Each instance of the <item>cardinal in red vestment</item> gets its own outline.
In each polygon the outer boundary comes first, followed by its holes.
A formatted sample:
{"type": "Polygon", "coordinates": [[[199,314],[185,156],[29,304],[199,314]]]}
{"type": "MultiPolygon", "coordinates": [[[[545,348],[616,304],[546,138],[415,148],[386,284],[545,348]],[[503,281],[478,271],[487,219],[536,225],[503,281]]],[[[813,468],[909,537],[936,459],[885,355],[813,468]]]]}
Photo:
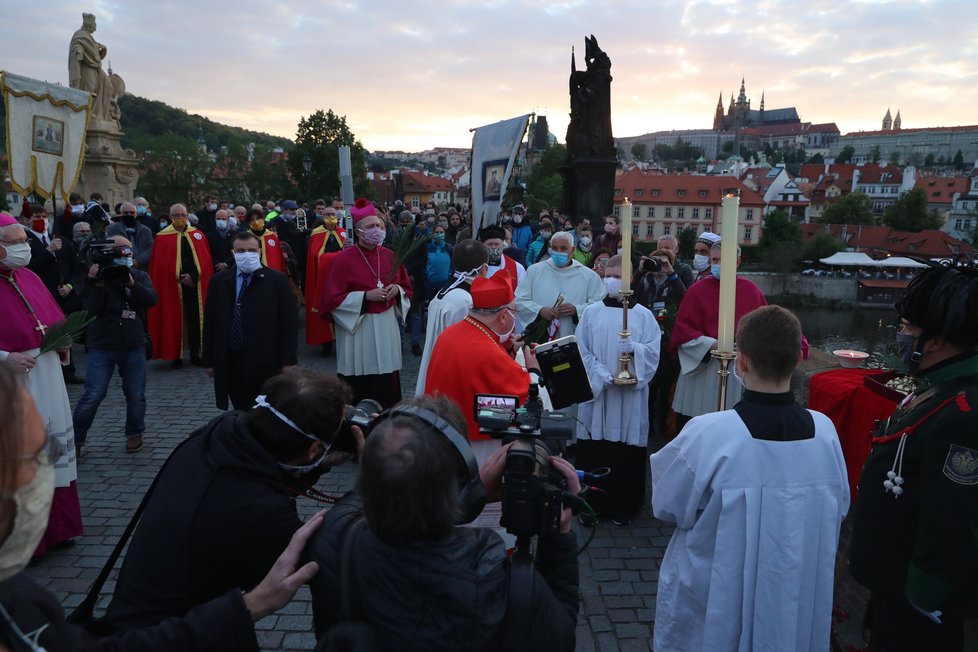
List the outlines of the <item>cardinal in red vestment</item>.
{"type": "Polygon", "coordinates": [[[314,229],[310,235],[307,255],[305,280],[306,330],[306,342],[310,345],[328,344],[334,340],[333,325],[330,315],[319,312],[319,298],[336,256],[343,248],[345,241],[345,232],[337,228],[338,222],[335,211],[325,213],[324,224],[314,229]]]}

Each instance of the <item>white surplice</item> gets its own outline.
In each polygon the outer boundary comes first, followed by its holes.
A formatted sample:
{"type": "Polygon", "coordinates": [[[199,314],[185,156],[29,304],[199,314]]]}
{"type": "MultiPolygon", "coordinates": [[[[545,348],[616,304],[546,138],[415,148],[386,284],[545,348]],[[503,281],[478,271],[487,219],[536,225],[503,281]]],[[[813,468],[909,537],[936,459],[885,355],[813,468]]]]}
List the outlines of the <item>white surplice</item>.
{"type": "Polygon", "coordinates": [[[753,438],[736,411],[729,410],[694,418],[673,441],[651,457],[653,510],[656,517],[677,524],[659,571],[653,647],[658,651],[824,651],[829,648],[835,562],[840,526],[850,504],[845,462],[834,426],[826,416],[814,411],[815,438],[793,441],[768,441],[753,438]]]}
{"type": "Polygon", "coordinates": [[[471,295],[467,290],[458,287],[451,290],[441,297],[437,297],[429,302],[424,348],[419,368],[415,396],[423,396],[427,375],[427,371],[437,338],[446,328],[461,321],[466,317],[473,304],[471,295]]]}
{"type": "MultiPolygon", "coordinates": [[[[718,405],[719,379],[720,362],[716,358],[709,357],[703,361],[717,340],[708,336],[701,336],[681,345],[678,349],[680,364],[680,371],[672,407],[675,412],[691,417],[716,412],[718,405]]],[[[732,371],[728,377],[726,407],[731,408],[740,401],[743,391],[743,385],[733,372],[736,362],[731,360],[728,368],[732,371]]]]}
{"type": "Polygon", "coordinates": [[[399,298],[392,308],[380,313],[363,313],[362,309],[365,295],[365,291],[350,291],[340,306],[331,312],[335,327],[337,366],[337,374],[351,376],[386,374],[400,370],[402,365],[401,344],[398,315],[406,315],[410,307],[410,301],[402,288],[398,286],[399,298]]]}
{"type": "Polygon", "coordinates": [[[628,324],[633,346],[633,370],[639,382],[632,385],[615,385],[607,382],[609,377],[617,375],[619,363],[619,335],[622,325],[622,309],[599,302],[590,305],[583,311],[576,333],[579,346],[591,383],[594,399],[578,405],[577,439],[588,439],[585,425],[590,431],[590,439],[623,442],[629,445],[646,447],[649,428],[648,400],[649,384],[656,371],[660,354],[661,330],[653,314],[640,304],[629,309],[628,324]]]}
{"type": "MultiPolygon", "coordinates": [[[[516,288],[515,298],[518,309],[518,321],[525,327],[533,322],[543,307],[552,308],[558,296],[563,294],[563,302],[575,305],[578,319],[587,306],[603,299],[607,293],[602,280],[594,271],[573,259],[568,266],[559,268],[549,259],[530,266],[523,281],[516,288]]],[[[576,326],[573,316],[560,317],[559,337],[575,334],[576,326]]]]}

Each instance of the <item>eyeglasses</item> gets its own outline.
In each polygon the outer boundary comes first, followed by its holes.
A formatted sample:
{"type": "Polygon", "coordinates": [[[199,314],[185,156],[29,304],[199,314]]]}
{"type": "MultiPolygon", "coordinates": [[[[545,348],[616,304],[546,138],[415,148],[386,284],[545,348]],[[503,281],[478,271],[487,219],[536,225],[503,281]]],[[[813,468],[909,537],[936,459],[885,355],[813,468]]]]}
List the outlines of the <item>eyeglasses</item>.
{"type": "Polygon", "coordinates": [[[57,461],[65,452],[65,447],[54,435],[46,434],[47,438],[43,447],[36,453],[28,455],[18,456],[13,459],[21,460],[33,460],[39,465],[50,465],[57,461]]]}

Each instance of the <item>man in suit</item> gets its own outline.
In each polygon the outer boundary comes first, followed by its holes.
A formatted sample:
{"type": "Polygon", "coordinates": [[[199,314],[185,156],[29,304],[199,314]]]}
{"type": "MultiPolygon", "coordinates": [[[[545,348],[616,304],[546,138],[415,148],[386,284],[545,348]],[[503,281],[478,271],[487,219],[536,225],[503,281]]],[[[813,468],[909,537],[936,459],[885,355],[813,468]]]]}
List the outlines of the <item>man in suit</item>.
{"type": "Polygon", "coordinates": [[[144,271],[148,270],[154,239],[153,231],[137,220],[137,206],[131,202],[122,202],[119,211],[120,219],[109,226],[104,234],[109,238],[120,236],[131,242],[133,264],[133,268],[144,271]]]}
{"type": "Polygon", "coordinates": [[[214,378],[217,408],[228,409],[228,398],[235,409],[249,410],[267,379],[295,366],[297,361],[298,318],[296,301],[287,275],[263,266],[260,261],[260,242],[254,232],[242,231],[235,235],[232,245],[235,266],[217,274],[212,279],[205,306],[203,336],[203,362],[207,375],[214,378]]]}

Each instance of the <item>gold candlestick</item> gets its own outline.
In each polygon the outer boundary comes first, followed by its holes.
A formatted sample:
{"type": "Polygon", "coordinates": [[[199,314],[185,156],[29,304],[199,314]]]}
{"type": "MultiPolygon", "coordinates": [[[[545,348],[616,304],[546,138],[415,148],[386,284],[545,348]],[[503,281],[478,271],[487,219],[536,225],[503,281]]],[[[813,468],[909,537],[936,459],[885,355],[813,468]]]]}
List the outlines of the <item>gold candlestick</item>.
{"type": "Polygon", "coordinates": [[[727,351],[711,350],[710,355],[720,361],[720,368],[718,371],[720,378],[718,392],[718,404],[717,411],[724,411],[726,408],[726,403],[728,383],[730,373],[729,368],[730,362],[736,358],[736,353],[727,351]]]}
{"type": "MultiPolygon", "coordinates": [[[[619,357],[619,369],[617,374],[612,380],[613,384],[618,385],[630,385],[637,384],[637,377],[630,370],[632,358],[632,354],[628,353],[621,353],[619,357]]],[[[630,334],[628,327],[628,302],[630,297],[633,293],[628,290],[621,290],[621,296],[623,307],[623,316],[622,329],[619,333],[620,339],[630,339],[630,334]]]]}

